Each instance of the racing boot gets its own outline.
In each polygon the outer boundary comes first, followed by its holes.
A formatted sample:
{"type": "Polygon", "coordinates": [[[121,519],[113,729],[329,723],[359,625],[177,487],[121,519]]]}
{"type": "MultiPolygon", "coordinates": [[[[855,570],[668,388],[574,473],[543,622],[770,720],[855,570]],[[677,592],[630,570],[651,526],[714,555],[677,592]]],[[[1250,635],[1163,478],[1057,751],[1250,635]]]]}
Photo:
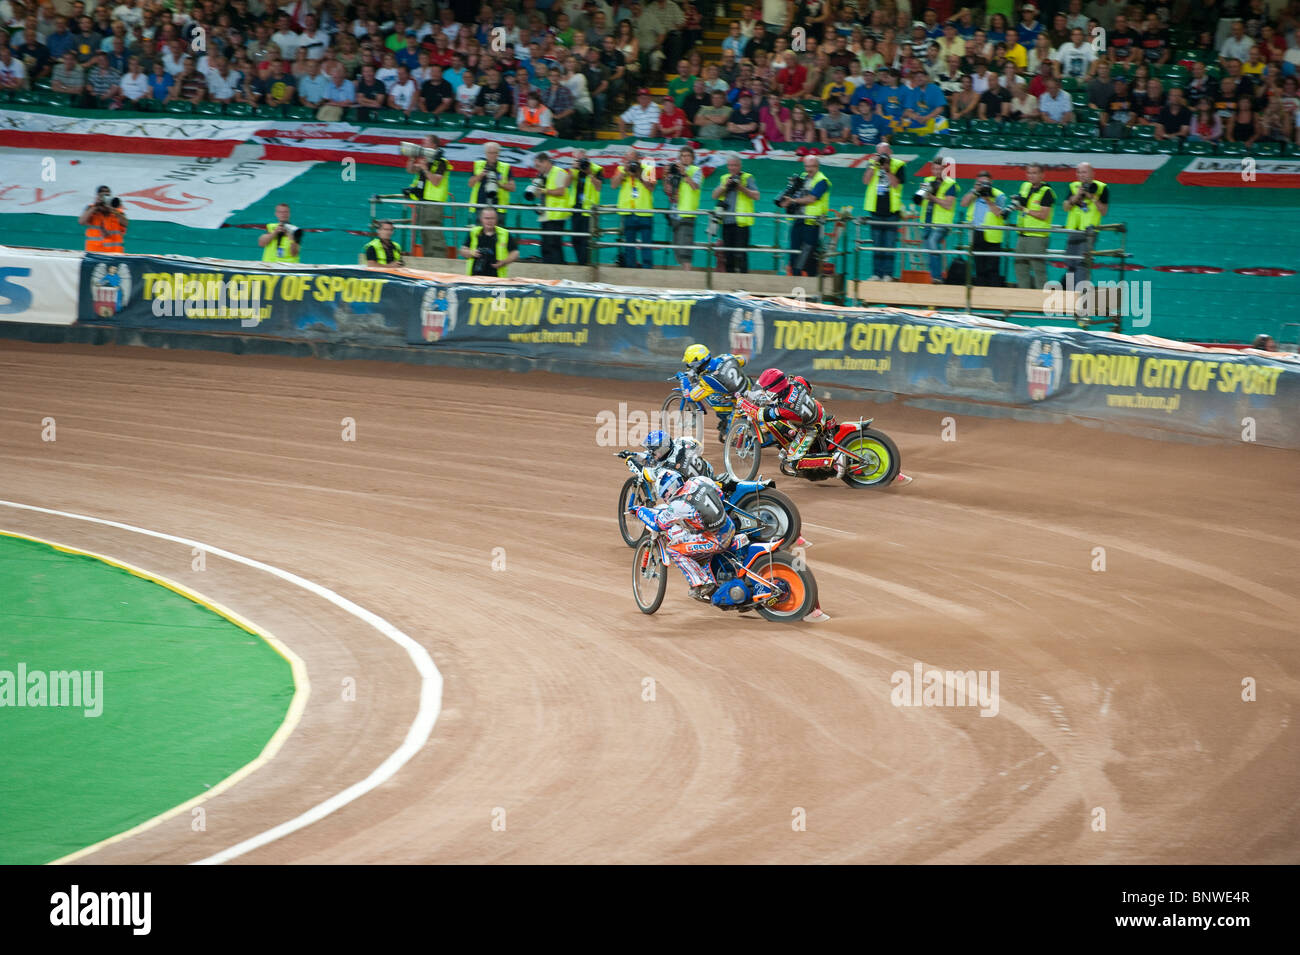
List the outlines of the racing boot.
{"type": "Polygon", "coordinates": [[[710,582],[691,587],[688,594],[694,599],[709,603],[717,587],[716,583],[710,582]]]}
{"type": "Polygon", "coordinates": [[[808,429],[793,432],[790,446],[784,453],[783,457],[786,462],[792,464],[802,459],[811,447],[816,436],[816,430],[808,429]]]}

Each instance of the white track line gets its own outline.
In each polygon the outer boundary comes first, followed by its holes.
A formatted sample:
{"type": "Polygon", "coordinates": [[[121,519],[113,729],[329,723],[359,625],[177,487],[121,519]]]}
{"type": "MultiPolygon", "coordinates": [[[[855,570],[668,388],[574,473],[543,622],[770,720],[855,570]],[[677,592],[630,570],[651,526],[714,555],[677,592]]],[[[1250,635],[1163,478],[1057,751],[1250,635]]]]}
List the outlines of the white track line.
{"type": "Polygon", "coordinates": [[[329,589],[285,570],[193,540],[104,519],[9,501],[0,500],[2,506],[107,526],[187,546],[270,574],[322,598],[373,627],[405,650],[422,678],[419,709],[401,745],[367,777],[296,817],[193,864],[220,864],[245,854],[319,821],[391,779],[426,743],[440,714],[443,682],[442,675],[425,649],[388,621],[329,589]]]}

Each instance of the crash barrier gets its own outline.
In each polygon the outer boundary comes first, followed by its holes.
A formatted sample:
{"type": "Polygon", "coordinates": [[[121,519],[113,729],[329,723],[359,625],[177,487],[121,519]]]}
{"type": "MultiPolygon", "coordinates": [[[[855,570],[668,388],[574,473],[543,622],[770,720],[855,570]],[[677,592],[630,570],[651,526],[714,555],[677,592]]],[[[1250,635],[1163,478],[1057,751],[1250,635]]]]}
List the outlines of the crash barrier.
{"type": "MultiPolygon", "coordinates": [[[[76,264],[78,288],[72,316],[78,325],[168,334],[167,344],[187,344],[198,335],[232,337],[245,352],[274,341],[366,347],[369,356],[427,363],[472,355],[477,363],[651,379],[678,371],[685,346],[696,341],[744,356],[752,370],[776,365],[823,386],[963,400],[1200,436],[1300,450],[1300,358],[1293,354],[1207,348],[1150,337],[1066,328],[1023,327],[989,319],[916,310],[839,308],[735,293],[649,289],[546,280],[488,279],[396,269],[279,266],[177,257],[85,254],[76,264]]],[[[0,249],[6,282],[0,317],[51,337],[41,318],[67,306],[67,262],[44,266],[42,252],[0,249]]],[[[340,346],[333,354],[360,354],[340,346]]],[[[4,333],[24,337],[15,325],[4,333]]]]}

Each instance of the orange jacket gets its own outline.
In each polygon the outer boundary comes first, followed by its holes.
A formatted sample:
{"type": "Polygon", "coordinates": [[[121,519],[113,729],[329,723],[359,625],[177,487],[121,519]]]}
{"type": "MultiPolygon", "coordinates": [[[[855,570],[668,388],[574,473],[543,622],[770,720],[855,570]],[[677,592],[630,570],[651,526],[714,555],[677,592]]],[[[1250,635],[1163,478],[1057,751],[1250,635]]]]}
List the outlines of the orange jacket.
{"type": "Polygon", "coordinates": [[[85,230],[85,252],[120,254],[124,252],[123,241],[125,228],[116,214],[96,212],[92,214],[85,230]]]}

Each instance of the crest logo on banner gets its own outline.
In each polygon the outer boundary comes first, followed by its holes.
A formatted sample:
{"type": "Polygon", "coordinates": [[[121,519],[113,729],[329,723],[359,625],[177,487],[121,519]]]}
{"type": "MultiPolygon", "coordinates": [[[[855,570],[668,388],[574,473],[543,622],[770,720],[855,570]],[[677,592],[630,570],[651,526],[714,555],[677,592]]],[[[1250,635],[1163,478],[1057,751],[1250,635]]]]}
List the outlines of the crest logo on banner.
{"type": "Polygon", "coordinates": [[[431,286],[424,294],[420,311],[423,337],[426,342],[435,343],[451,333],[455,326],[455,316],[448,288],[441,286],[431,286]]]}
{"type": "Polygon", "coordinates": [[[120,312],[130,300],[133,286],[133,279],[129,266],[125,263],[114,263],[100,262],[91,271],[91,287],[94,313],[101,318],[109,318],[120,312]]]}
{"type": "Polygon", "coordinates": [[[1059,387],[1063,370],[1062,350],[1059,342],[1036,339],[1030,342],[1026,363],[1027,386],[1030,398],[1035,401],[1041,401],[1050,395],[1059,387]]]}
{"type": "Polygon", "coordinates": [[[745,359],[748,363],[761,352],[763,341],[763,321],[760,309],[756,308],[749,312],[740,307],[733,310],[729,325],[729,351],[745,359]]]}

